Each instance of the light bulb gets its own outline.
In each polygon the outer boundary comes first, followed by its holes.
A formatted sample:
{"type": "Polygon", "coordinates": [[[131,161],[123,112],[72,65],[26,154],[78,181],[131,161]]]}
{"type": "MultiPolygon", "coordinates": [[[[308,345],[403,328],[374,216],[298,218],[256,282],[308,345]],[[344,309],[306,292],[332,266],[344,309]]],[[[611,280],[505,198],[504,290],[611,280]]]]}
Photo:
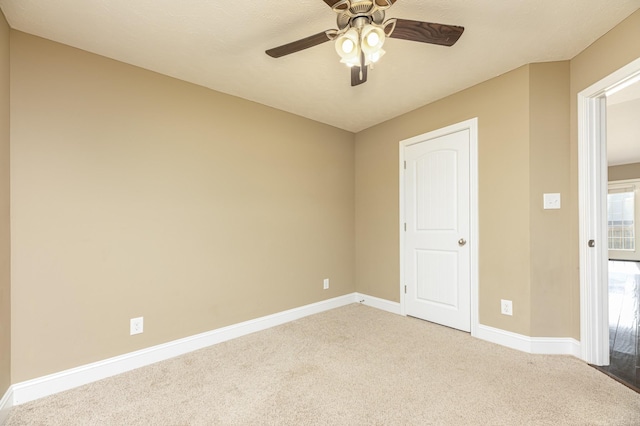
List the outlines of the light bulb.
{"type": "Polygon", "coordinates": [[[371,53],[367,54],[367,58],[370,63],[375,63],[379,61],[379,60],[385,53],[384,49],[380,49],[371,53]]]}
{"type": "Polygon", "coordinates": [[[362,29],[361,48],[366,56],[367,62],[376,62],[382,55],[381,51],[385,40],[385,33],[381,27],[369,24],[362,29]]]}
{"type": "Polygon", "coordinates": [[[367,36],[366,40],[368,45],[371,46],[376,46],[378,43],[380,39],[380,38],[377,33],[372,31],[367,36]]]}
{"type": "Polygon", "coordinates": [[[359,46],[360,42],[359,38],[359,34],[357,30],[352,28],[337,38],[335,45],[336,51],[341,58],[341,63],[357,63],[358,61],[360,49],[359,46]]]}
{"type": "Polygon", "coordinates": [[[348,54],[352,52],[355,46],[355,45],[352,40],[348,39],[344,39],[342,43],[341,48],[344,53],[348,54]]]}

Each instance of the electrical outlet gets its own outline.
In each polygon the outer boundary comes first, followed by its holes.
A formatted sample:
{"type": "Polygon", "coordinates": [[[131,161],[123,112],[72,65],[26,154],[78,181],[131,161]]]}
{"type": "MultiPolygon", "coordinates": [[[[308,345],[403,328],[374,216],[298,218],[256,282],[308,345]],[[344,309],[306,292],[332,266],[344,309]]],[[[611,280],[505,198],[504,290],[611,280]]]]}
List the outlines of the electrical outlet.
{"type": "Polygon", "coordinates": [[[139,317],[137,318],[132,318],[130,321],[130,335],[140,334],[143,333],[143,317],[139,317]]]}
{"type": "Polygon", "coordinates": [[[323,280],[323,289],[325,290],[329,289],[329,279],[327,278],[323,280]]]}
{"type": "Polygon", "coordinates": [[[507,300],[501,299],[501,314],[506,315],[512,316],[513,314],[512,302],[511,300],[507,300]]]}

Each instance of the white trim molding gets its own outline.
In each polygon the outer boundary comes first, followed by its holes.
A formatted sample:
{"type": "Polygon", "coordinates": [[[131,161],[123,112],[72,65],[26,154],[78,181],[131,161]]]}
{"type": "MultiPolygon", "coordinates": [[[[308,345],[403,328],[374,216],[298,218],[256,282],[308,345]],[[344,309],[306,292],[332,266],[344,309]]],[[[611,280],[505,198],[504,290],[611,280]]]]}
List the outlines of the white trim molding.
{"type": "Polygon", "coordinates": [[[479,325],[477,331],[476,337],[480,339],[524,352],[534,354],[561,355],[572,355],[579,358],[581,353],[580,342],[571,338],[553,338],[531,337],[499,329],[484,325],[479,325]]]}
{"type": "Polygon", "coordinates": [[[388,300],[375,297],[364,294],[359,293],[355,293],[356,299],[358,303],[392,313],[394,314],[401,315],[401,307],[399,302],[393,302],[388,300]]]}
{"type": "Polygon", "coordinates": [[[11,408],[13,408],[14,402],[13,387],[11,386],[7,391],[0,401],[0,425],[4,425],[8,419],[11,408]]]}
{"type": "Polygon", "coordinates": [[[4,404],[9,407],[21,404],[135,369],[249,334],[260,331],[315,314],[351,304],[357,302],[356,293],[346,295],[259,318],[155,346],[141,350],[45,376],[13,385],[3,400],[4,404]]]}
{"type": "MultiPolygon", "coordinates": [[[[18,405],[142,367],[246,335],[290,322],[308,316],[351,304],[358,303],[395,314],[402,315],[399,303],[359,293],[352,293],[346,295],[259,318],[144,349],[16,384],[10,387],[0,402],[0,425],[4,424],[12,407],[18,405]]],[[[540,354],[565,354],[580,356],[580,344],[572,338],[533,338],[482,325],[478,325],[475,337],[525,352],[540,354]]]]}
{"type": "Polygon", "coordinates": [[[580,263],[580,308],[581,358],[588,363],[596,365],[609,365],[608,294],[608,262],[606,212],[607,179],[606,122],[606,95],[614,92],[640,77],[640,59],[637,59],[579,93],[577,101],[578,111],[578,161],[579,183],[579,241],[580,263]]]}
{"type": "MultiPolygon", "coordinates": [[[[572,355],[580,359],[581,351],[580,342],[572,338],[531,337],[484,325],[478,324],[476,330],[476,334],[471,336],[476,338],[531,354],[562,355],[572,355]]],[[[405,316],[401,311],[400,303],[386,300],[360,293],[355,293],[356,301],[362,304],[392,313],[405,316]]]]}

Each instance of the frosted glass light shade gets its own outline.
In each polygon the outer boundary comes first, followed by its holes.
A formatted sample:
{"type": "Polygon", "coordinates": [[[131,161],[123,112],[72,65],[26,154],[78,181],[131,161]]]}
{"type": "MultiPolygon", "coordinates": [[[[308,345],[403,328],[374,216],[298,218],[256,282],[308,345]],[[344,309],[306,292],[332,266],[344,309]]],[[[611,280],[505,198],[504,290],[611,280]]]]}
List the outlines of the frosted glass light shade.
{"type": "Polygon", "coordinates": [[[361,45],[362,49],[367,55],[375,52],[381,49],[385,41],[386,36],[383,29],[377,26],[369,24],[364,26],[362,30],[362,40],[361,45]]]}
{"type": "Polygon", "coordinates": [[[357,65],[359,58],[359,45],[360,43],[358,31],[352,28],[342,35],[337,38],[335,45],[336,50],[341,58],[341,62],[351,65],[357,65]]]}

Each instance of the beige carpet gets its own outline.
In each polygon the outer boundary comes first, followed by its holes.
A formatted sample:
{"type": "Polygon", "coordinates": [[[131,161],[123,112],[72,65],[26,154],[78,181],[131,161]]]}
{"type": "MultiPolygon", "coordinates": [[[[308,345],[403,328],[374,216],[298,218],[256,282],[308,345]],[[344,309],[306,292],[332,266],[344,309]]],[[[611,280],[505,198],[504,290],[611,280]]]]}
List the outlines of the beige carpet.
{"type": "Polygon", "coordinates": [[[278,327],[16,407],[9,418],[9,425],[413,425],[640,425],[640,395],[618,383],[573,357],[529,355],[472,338],[467,334],[419,320],[398,316],[360,305],[349,306],[309,317],[278,327]]]}

